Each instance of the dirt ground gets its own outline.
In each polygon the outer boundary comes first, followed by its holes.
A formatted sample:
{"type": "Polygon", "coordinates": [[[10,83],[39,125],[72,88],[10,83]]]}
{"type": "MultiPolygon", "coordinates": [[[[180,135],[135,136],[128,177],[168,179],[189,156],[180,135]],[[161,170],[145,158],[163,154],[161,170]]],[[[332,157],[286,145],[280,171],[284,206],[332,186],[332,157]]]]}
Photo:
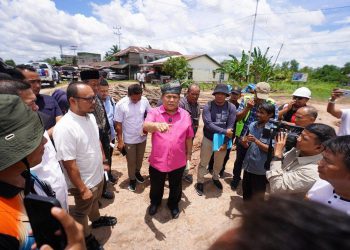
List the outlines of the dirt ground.
{"type": "MultiPolygon", "coordinates": [[[[141,173],[147,180],[142,184],[138,184],[135,192],[131,192],[127,189],[128,183],[127,169],[125,156],[114,154],[112,170],[114,175],[118,177],[118,182],[114,185],[109,185],[109,189],[114,191],[115,199],[111,201],[102,199],[101,215],[115,215],[118,219],[117,225],[112,228],[100,228],[93,231],[99,241],[104,244],[105,249],[204,249],[210,246],[225,230],[238,225],[240,217],[240,209],[242,202],[241,189],[232,192],[229,185],[232,175],[233,163],[235,159],[235,152],[231,151],[230,159],[227,164],[225,177],[222,181],[224,187],[221,193],[212,183],[210,174],[206,175],[206,181],[204,185],[205,195],[200,197],[196,193],[194,187],[196,180],[196,170],[199,160],[199,147],[202,136],[202,128],[202,121],[194,142],[194,149],[191,172],[194,177],[194,184],[183,183],[183,196],[179,205],[181,212],[178,219],[173,220],[166,206],[166,202],[168,195],[168,187],[166,186],[162,204],[156,215],[152,217],[148,215],[147,210],[150,203],[149,196],[150,183],[148,173],[148,158],[151,149],[150,140],[151,136],[148,137],[147,146],[141,173]]],[[[316,107],[320,112],[317,121],[335,126],[337,120],[326,112],[326,102],[316,102],[311,100],[310,104],[316,107]]],[[[280,104],[288,101],[290,97],[280,96],[274,96],[275,100],[280,104]]],[[[211,98],[211,92],[201,92],[201,98],[211,98]]],[[[73,205],[71,196],[69,204],[73,205]]]]}

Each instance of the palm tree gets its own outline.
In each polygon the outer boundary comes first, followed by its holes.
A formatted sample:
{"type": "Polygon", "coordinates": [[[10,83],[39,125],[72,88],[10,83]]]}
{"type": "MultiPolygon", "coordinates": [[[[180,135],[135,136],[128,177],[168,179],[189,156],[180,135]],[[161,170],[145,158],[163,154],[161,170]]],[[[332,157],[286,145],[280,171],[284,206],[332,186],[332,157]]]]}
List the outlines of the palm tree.
{"type": "Polygon", "coordinates": [[[251,75],[253,76],[254,82],[267,81],[273,70],[273,68],[271,62],[272,56],[270,57],[266,56],[269,50],[269,46],[266,50],[264,54],[262,54],[260,48],[258,47],[259,48],[254,48],[252,55],[253,61],[251,67],[251,75]]]}
{"type": "Polygon", "coordinates": [[[114,61],[115,59],[113,55],[121,50],[119,49],[118,45],[113,45],[107,53],[106,51],[104,58],[105,56],[104,60],[107,61],[114,61]]]}

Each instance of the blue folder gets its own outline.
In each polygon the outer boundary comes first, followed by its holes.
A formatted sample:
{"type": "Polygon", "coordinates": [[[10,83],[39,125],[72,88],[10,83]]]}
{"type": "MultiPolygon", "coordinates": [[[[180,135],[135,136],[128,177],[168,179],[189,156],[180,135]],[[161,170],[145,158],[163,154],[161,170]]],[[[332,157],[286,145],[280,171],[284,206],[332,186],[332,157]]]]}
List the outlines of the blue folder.
{"type": "MultiPolygon", "coordinates": [[[[222,134],[215,133],[213,137],[213,151],[218,151],[221,146],[222,144],[223,146],[225,136],[226,135],[222,134]]],[[[227,143],[227,149],[232,148],[232,140],[230,139],[227,143]]]]}

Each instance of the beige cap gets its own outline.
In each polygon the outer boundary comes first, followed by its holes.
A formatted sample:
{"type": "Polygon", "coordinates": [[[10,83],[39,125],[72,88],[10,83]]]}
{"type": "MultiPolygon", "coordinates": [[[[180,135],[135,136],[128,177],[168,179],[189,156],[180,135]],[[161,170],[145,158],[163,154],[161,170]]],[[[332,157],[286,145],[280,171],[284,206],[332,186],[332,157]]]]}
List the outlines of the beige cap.
{"type": "Polygon", "coordinates": [[[265,99],[264,100],[269,98],[270,88],[270,87],[269,83],[265,82],[260,82],[258,83],[257,83],[255,91],[256,91],[257,98],[261,99],[265,99]]]}

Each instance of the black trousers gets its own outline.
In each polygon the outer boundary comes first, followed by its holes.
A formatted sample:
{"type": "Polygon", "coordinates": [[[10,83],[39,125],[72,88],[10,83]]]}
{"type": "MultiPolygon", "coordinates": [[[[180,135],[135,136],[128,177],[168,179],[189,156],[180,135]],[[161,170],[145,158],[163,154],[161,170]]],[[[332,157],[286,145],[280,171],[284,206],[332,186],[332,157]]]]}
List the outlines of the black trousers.
{"type": "Polygon", "coordinates": [[[151,204],[159,206],[161,203],[164,192],[164,187],[166,176],[168,176],[169,186],[170,191],[168,200],[167,204],[169,209],[173,209],[178,208],[178,203],[180,202],[182,193],[182,179],[183,173],[185,169],[185,166],[170,172],[161,172],[150,165],[149,169],[150,179],[151,184],[150,189],[150,194],[151,204]]]}
{"type": "Polygon", "coordinates": [[[240,180],[241,180],[241,176],[240,178],[243,163],[247,149],[243,147],[239,141],[238,137],[236,140],[236,159],[234,163],[233,174],[233,179],[240,180]]]}
{"type": "Polygon", "coordinates": [[[260,195],[261,197],[265,197],[264,196],[266,189],[267,182],[266,175],[258,175],[250,173],[246,171],[244,171],[243,178],[242,186],[243,192],[243,200],[248,200],[252,199],[254,195],[260,195]]]}

